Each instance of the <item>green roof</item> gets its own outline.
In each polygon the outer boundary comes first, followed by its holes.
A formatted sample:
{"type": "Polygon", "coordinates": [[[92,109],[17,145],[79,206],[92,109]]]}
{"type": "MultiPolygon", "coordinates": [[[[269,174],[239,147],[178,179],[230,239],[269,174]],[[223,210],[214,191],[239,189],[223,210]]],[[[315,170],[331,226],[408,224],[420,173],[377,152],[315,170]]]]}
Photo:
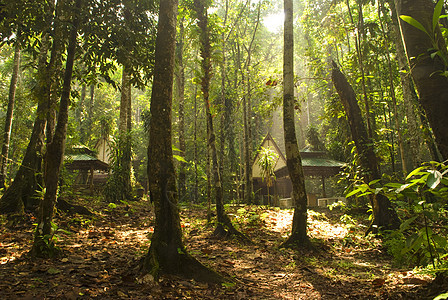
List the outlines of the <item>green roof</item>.
{"type": "Polygon", "coordinates": [[[98,160],[98,159],[90,155],[86,154],[70,154],[65,156],[65,159],[75,161],[94,161],[98,160]]]}
{"type": "Polygon", "coordinates": [[[307,167],[341,167],[345,164],[342,162],[326,158],[318,157],[310,158],[312,157],[306,157],[302,158],[302,166],[307,167]]]}

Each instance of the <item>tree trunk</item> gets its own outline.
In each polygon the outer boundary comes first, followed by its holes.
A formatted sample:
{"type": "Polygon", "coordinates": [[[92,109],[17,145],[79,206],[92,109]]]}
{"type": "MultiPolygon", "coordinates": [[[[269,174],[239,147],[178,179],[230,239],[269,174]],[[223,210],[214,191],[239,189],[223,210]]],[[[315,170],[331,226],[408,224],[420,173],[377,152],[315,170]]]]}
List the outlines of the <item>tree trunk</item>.
{"type": "MultiPolygon", "coordinates": [[[[353,89],[335,63],[333,61],[332,80],[338,94],[344,107],[352,135],[359,157],[359,161],[364,173],[362,175],[367,183],[377,179],[381,179],[381,175],[379,171],[376,155],[374,151],[373,143],[368,136],[366,128],[364,124],[360,108],[359,108],[355,93],[353,89]]],[[[370,227],[367,231],[375,231],[381,227],[384,229],[395,229],[399,227],[400,221],[388,198],[383,195],[379,194],[370,199],[373,210],[373,219],[370,227]]]]}
{"type": "Polygon", "coordinates": [[[54,28],[52,37],[53,45],[52,43],[51,55],[48,67],[48,74],[50,82],[50,88],[48,96],[49,97],[47,110],[46,137],[46,143],[50,145],[55,131],[58,99],[62,95],[60,94],[61,88],[61,74],[63,73],[62,68],[62,57],[65,50],[65,42],[66,38],[65,33],[66,32],[65,25],[65,16],[63,16],[64,11],[68,5],[67,0],[59,0],[56,4],[56,9],[54,21],[54,28]]]}
{"type": "Polygon", "coordinates": [[[247,237],[237,230],[234,227],[224,209],[223,196],[223,190],[219,170],[218,160],[216,148],[216,139],[213,126],[213,118],[211,114],[210,107],[209,91],[211,76],[211,48],[208,25],[208,19],[207,12],[205,7],[204,0],[194,0],[194,5],[198,20],[198,25],[200,29],[201,55],[202,60],[201,64],[203,75],[201,82],[201,88],[204,100],[206,114],[208,149],[212,164],[211,169],[213,176],[213,185],[217,214],[217,226],[215,230],[214,235],[218,237],[224,237],[230,234],[232,234],[240,238],[244,241],[250,241],[247,237]]]}
{"type": "MultiPolygon", "coordinates": [[[[402,132],[400,124],[400,120],[398,110],[398,106],[396,97],[394,79],[394,75],[391,60],[391,56],[387,46],[385,56],[388,68],[389,89],[389,93],[391,97],[394,113],[395,131],[397,132],[398,140],[398,144],[400,153],[400,157],[402,166],[402,174],[405,178],[408,173],[406,160],[405,155],[404,145],[402,132]]],[[[380,24],[381,32],[384,40],[387,40],[386,32],[382,20],[381,21],[382,2],[378,0],[378,17],[380,24]]]]}
{"type": "MultiPolygon", "coordinates": [[[[365,107],[366,113],[366,117],[368,133],[370,138],[374,137],[373,136],[373,130],[372,119],[370,115],[371,114],[370,109],[370,101],[367,94],[366,79],[366,75],[365,73],[363,56],[362,45],[365,36],[364,29],[364,23],[363,16],[362,3],[358,0],[357,0],[358,10],[358,22],[356,26],[355,43],[356,52],[358,57],[359,68],[361,73],[361,83],[363,94],[363,99],[365,107]]],[[[350,18],[352,23],[355,25],[349,0],[346,0],[346,4],[348,8],[350,18]]]]}
{"type": "Polygon", "coordinates": [[[224,282],[222,277],[206,268],[187,253],[183,244],[178,205],[178,198],[171,142],[172,132],[171,120],[172,110],[172,98],[175,57],[175,47],[177,0],[160,1],[158,31],[156,41],[154,76],[151,100],[150,140],[148,148],[148,173],[151,199],[154,203],[156,224],[149,251],[143,262],[142,271],[151,274],[156,279],[163,274],[175,274],[202,281],[207,281],[219,283],[224,282]]]}
{"type": "Polygon", "coordinates": [[[51,239],[53,232],[52,223],[57,195],[60,171],[62,166],[65,148],[66,137],[70,99],[71,85],[74,61],[77,44],[77,32],[80,20],[80,13],[82,0],[76,0],[75,5],[72,9],[71,14],[74,15],[73,22],[70,32],[69,43],[67,50],[66,66],[64,77],[60,103],[59,107],[57,123],[52,141],[47,146],[47,159],[45,163],[45,175],[46,192],[39,206],[39,212],[38,225],[35,233],[33,245],[31,252],[34,257],[46,257],[54,255],[55,248],[51,239]]]}
{"type": "MultiPolygon", "coordinates": [[[[179,33],[178,42],[176,48],[176,60],[177,66],[176,79],[176,83],[177,99],[179,107],[179,126],[178,130],[179,138],[179,144],[180,156],[185,157],[186,152],[185,131],[185,68],[183,60],[184,44],[184,18],[181,18],[179,26],[179,33]]],[[[186,186],[186,167],[184,162],[180,161],[179,164],[179,184],[178,182],[179,190],[179,199],[184,202],[187,197],[186,186]]]]}
{"type": "Polygon", "coordinates": [[[293,0],[284,0],[284,10],[285,14],[284,29],[284,46],[283,69],[283,79],[284,83],[283,92],[283,120],[285,147],[286,162],[293,188],[292,197],[295,203],[292,230],[291,234],[283,245],[289,247],[297,246],[302,247],[307,245],[309,241],[307,234],[307,198],[302,163],[296,136],[294,112],[294,47],[293,24],[293,0]]]}
{"type": "Polygon", "coordinates": [[[432,20],[435,3],[431,0],[395,0],[398,15],[405,15],[413,17],[418,20],[429,33],[430,37],[422,31],[412,26],[401,20],[400,25],[401,33],[403,38],[412,76],[416,85],[420,100],[434,134],[436,142],[444,160],[448,158],[448,120],[447,116],[448,112],[448,77],[443,75],[447,67],[448,54],[444,38],[443,38],[438,25],[433,33],[432,26],[432,20]],[[432,58],[435,47],[439,50],[445,61],[436,55],[432,58]]]}
{"type": "Polygon", "coordinates": [[[36,77],[37,81],[36,89],[33,95],[37,101],[38,105],[36,113],[36,118],[34,123],[32,133],[22,163],[19,168],[11,185],[5,192],[0,200],[0,212],[4,214],[23,214],[25,208],[31,208],[37,206],[38,202],[35,197],[35,193],[41,189],[43,185],[42,174],[42,166],[44,139],[46,120],[45,112],[47,111],[49,83],[46,65],[48,55],[49,43],[49,34],[45,33],[42,38],[36,77]]]}
{"type": "Polygon", "coordinates": [[[17,38],[16,42],[14,55],[13,70],[10,83],[8,103],[5,119],[5,123],[3,135],[3,142],[2,151],[0,159],[0,188],[5,188],[5,183],[7,175],[8,155],[10,143],[10,139],[14,108],[17,83],[19,75],[20,63],[21,50],[21,46],[19,41],[20,37],[20,33],[17,33],[17,38]]]}
{"type": "Polygon", "coordinates": [[[120,105],[119,128],[118,146],[120,149],[119,151],[121,155],[117,159],[119,160],[120,168],[115,172],[111,176],[118,176],[113,184],[117,184],[119,181],[120,191],[114,201],[124,200],[128,200],[132,197],[131,174],[131,161],[132,151],[131,146],[132,142],[131,131],[132,127],[131,120],[131,84],[130,71],[128,66],[123,66],[122,75],[121,98],[120,105]]]}
{"type": "MultiPolygon", "coordinates": [[[[418,167],[424,160],[422,144],[426,143],[430,152],[433,147],[434,143],[432,135],[428,136],[424,136],[421,129],[422,126],[427,127],[427,124],[424,124],[418,116],[421,116],[422,110],[418,101],[418,97],[415,91],[415,87],[410,74],[409,66],[400,32],[399,24],[396,10],[394,0],[387,0],[391,10],[392,30],[391,30],[395,41],[396,51],[396,55],[398,66],[401,72],[399,72],[407,121],[409,148],[410,155],[408,155],[412,169],[418,167]]],[[[433,160],[439,160],[437,150],[433,154],[433,160]]]]}

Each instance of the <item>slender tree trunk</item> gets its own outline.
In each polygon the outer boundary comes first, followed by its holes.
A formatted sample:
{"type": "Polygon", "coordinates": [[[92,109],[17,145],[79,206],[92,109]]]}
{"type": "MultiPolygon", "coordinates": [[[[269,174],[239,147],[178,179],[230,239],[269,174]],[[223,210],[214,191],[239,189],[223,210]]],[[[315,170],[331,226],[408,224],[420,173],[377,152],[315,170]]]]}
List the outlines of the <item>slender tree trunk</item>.
{"type": "Polygon", "coordinates": [[[214,235],[219,237],[223,237],[229,234],[233,234],[245,241],[249,241],[247,237],[235,229],[224,209],[222,181],[220,177],[217,153],[216,148],[216,139],[213,124],[213,118],[211,114],[209,93],[211,76],[211,48],[208,25],[208,19],[207,12],[205,7],[204,0],[194,0],[194,5],[198,20],[198,25],[201,31],[200,37],[201,43],[201,64],[203,75],[201,82],[201,87],[204,100],[206,114],[208,151],[212,162],[213,186],[217,212],[217,226],[215,230],[214,235]]]}
{"type": "Polygon", "coordinates": [[[120,170],[121,174],[115,174],[119,176],[117,178],[120,182],[122,179],[121,186],[122,188],[119,196],[114,200],[127,200],[132,197],[131,172],[132,167],[131,164],[132,148],[131,150],[132,139],[131,134],[132,124],[131,120],[132,116],[131,111],[131,84],[130,71],[128,66],[123,66],[120,108],[119,133],[119,144],[121,156],[119,157],[121,169],[120,170]]]}
{"type": "MultiPolygon", "coordinates": [[[[185,133],[185,69],[183,61],[184,43],[184,18],[181,18],[179,26],[179,34],[178,41],[176,49],[176,60],[177,66],[176,79],[176,83],[177,99],[179,106],[179,126],[178,130],[179,138],[179,144],[180,156],[185,157],[186,150],[185,133]]],[[[179,162],[179,184],[178,182],[179,190],[179,198],[182,202],[187,198],[186,183],[186,177],[185,162],[179,162]]]]}
{"type": "MultiPolygon", "coordinates": [[[[224,165],[229,162],[229,157],[225,153],[225,147],[227,142],[228,134],[228,130],[230,126],[228,110],[226,106],[226,92],[227,94],[226,87],[226,45],[227,47],[226,33],[223,31],[221,36],[222,40],[222,60],[220,65],[221,71],[221,93],[220,98],[221,102],[220,104],[224,110],[220,118],[220,154],[219,156],[220,176],[222,179],[223,189],[225,186],[225,178],[227,177],[224,173],[224,165]]],[[[229,1],[225,0],[225,7],[224,18],[222,26],[225,29],[227,25],[228,12],[229,8],[229,1]]],[[[231,172],[231,164],[229,168],[231,172]]]]}
{"type": "Polygon", "coordinates": [[[436,142],[443,159],[448,159],[448,117],[448,77],[443,75],[447,68],[447,64],[448,54],[445,40],[442,36],[439,26],[437,25],[434,33],[432,29],[432,22],[433,12],[435,4],[432,0],[395,0],[398,16],[405,15],[413,17],[419,21],[423,26],[430,33],[431,37],[425,34],[425,33],[401,20],[400,25],[401,33],[403,38],[412,76],[416,85],[420,100],[419,100],[425,112],[435,137],[436,142]],[[431,57],[434,48],[440,49],[439,50],[445,61],[438,56],[431,57]]]}
{"type": "Polygon", "coordinates": [[[77,32],[80,20],[80,13],[82,0],[76,0],[74,8],[72,10],[73,18],[73,22],[70,33],[64,77],[56,129],[51,143],[47,145],[47,157],[52,159],[47,159],[45,163],[45,176],[46,192],[39,206],[39,216],[38,223],[31,252],[33,256],[40,257],[50,256],[54,254],[53,241],[46,238],[53,235],[52,223],[57,195],[59,176],[62,165],[65,148],[66,136],[68,120],[68,112],[70,101],[70,97],[73,68],[77,43],[77,32]]]}
{"type": "Polygon", "coordinates": [[[62,68],[62,55],[65,51],[65,42],[66,38],[65,34],[66,30],[64,26],[64,20],[63,12],[69,3],[65,0],[60,0],[56,2],[56,14],[54,20],[54,29],[52,39],[53,42],[51,51],[51,55],[48,67],[48,73],[50,82],[49,99],[47,111],[46,138],[46,144],[51,144],[56,124],[57,106],[60,95],[61,87],[61,74],[63,73],[62,68]]]}
{"type": "Polygon", "coordinates": [[[148,173],[151,199],[154,203],[156,222],[154,233],[151,240],[151,246],[143,262],[142,271],[150,274],[157,279],[163,274],[175,274],[202,281],[207,281],[219,283],[223,281],[222,277],[206,268],[187,253],[183,244],[178,205],[178,198],[171,142],[172,134],[172,100],[175,54],[176,17],[177,13],[177,0],[165,0],[160,2],[158,30],[156,41],[154,77],[151,99],[150,139],[148,150],[148,173]]]}
{"type": "MultiPolygon", "coordinates": [[[[364,172],[363,176],[367,183],[377,179],[381,179],[381,175],[378,166],[377,158],[374,150],[372,141],[368,136],[366,128],[364,124],[360,108],[359,108],[355,93],[345,77],[333,61],[332,80],[334,85],[344,107],[347,117],[353,139],[359,156],[360,164],[364,172]]],[[[379,194],[371,197],[370,201],[373,209],[373,219],[368,231],[377,231],[380,227],[384,229],[395,229],[399,227],[400,221],[388,198],[383,195],[379,194]]]]}
{"type": "Polygon", "coordinates": [[[5,192],[0,200],[0,213],[16,214],[20,215],[24,213],[24,208],[31,208],[37,206],[35,195],[36,191],[40,190],[43,185],[42,174],[42,166],[44,139],[46,122],[45,111],[46,113],[48,102],[49,78],[46,64],[48,56],[49,43],[49,34],[47,33],[42,36],[41,47],[39,55],[38,70],[36,75],[37,83],[33,96],[37,101],[38,105],[36,113],[36,118],[33,127],[32,133],[22,162],[12,184],[5,192]]]}
{"type": "MultiPolygon", "coordinates": [[[[373,129],[372,120],[370,114],[370,101],[367,94],[366,80],[364,67],[364,63],[362,49],[362,45],[365,34],[364,33],[364,23],[363,16],[362,3],[358,0],[357,0],[358,8],[358,18],[357,31],[355,35],[355,46],[358,58],[358,61],[361,74],[361,85],[362,87],[364,106],[365,104],[367,126],[369,137],[372,138],[373,136],[373,129]]],[[[352,23],[355,24],[354,21],[350,4],[349,0],[345,0],[347,5],[350,17],[352,23]]]]}
{"type": "Polygon", "coordinates": [[[20,33],[18,33],[14,53],[13,70],[11,78],[9,91],[8,104],[5,119],[5,124],[3,134],[3,140],[2,151],[0,159],[0,188],[5,188],[5,183],[7,175],[8,156],[10,143],[11,130],[13,118],[13,114],[15,102],[15,98],[17,83],[19,75],[20,63],[21,50],[21,46],[19,41],[20,37],[20,33]]]}
{"type": "Polygon", "coordinates": [[[294,47],[293,24],[293,0],[284,0],[284,10],[285,14],[284,29],[284,45],[283,68],[283,79],[284,83],[283,92],[283,120],[286,162],[293,188],[292,197],[295,204],[292,228],[291,234],[283,245],[289,247],[297,246],[301,247],[307,245],[309,241],[307,234],[307,198],[302,163],[296,136],[294,112],[294,47]]]}
{"type": "MultiPolygon", "coordinates": [[[[82,133],[82,143],[86,143],[90,140],[92,127],[92,121],[94,105],[95,85],[96,84],[91,84],[89,88],[89,100],[87,106],[87,115],[86,119],[85,126],[83,126],[84,129],[82,133]]],[[[106,138],[109,139],[108,135],[106,138]]]]}
{"type": "MultiPolygon", "coordinates": [[[[397,99],[395,91],[394,76],[389,49],[390,48],[386,47],[386,51],[385,56],[388,68],[388,79],[389,93],[391,97],[393,106],[394,116],[395,130],[397,134],[398,138],[398,144],[399,148],[402,167],[402,174],[405,178],[408,173],[403,139],[403,136],[400,124],[400,118],[399,114],[398,109],[397,99]]],[[[378,1],[378,18],[380,22],[380,26],[382,35],[384,40],[387,41],[386,31],[385,30],[384,25],[381,19],[382,3],[381,1],[378,1]]]]}

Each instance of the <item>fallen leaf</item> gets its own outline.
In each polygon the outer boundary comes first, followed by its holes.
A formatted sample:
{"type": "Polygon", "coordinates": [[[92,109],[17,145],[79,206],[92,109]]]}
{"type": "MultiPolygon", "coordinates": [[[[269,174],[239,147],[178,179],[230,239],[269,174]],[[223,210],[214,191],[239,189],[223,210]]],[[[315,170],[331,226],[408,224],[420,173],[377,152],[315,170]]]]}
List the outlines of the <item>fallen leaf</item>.
{"type": "Polygon", "coordinates": [[[372,280],[372,283],[374,287],[378,287],[378,288],[383,286],[385,284],[386,280],[382,278],[379,278],[372,280]]]}
{"type": "Polygon", "coordinates": [[[61,270],[54,268],[49,268],[47,271],[48,274],[52,275],[57,274],[61,272],[61,270]]]}
{"type": "Polygon", "coordinates": [[[411,277],[409,278],[403,278],[403,284],[417,285],[421,285],[429,283],[427,281],[419,278],[411,277]]]}

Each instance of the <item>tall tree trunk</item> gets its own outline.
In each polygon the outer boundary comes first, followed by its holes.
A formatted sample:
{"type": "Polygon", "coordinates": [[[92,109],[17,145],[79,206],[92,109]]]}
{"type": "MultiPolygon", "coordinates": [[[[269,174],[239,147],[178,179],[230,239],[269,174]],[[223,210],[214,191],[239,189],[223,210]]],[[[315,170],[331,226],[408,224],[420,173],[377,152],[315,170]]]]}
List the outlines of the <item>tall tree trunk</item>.
{"type": "MultiPolygon", "coordinates": [[[[177,99],[179,107],[179,128],[178,128],[180,156],[185,157],[186,150],[185,133],[185,69],[183,60],[184,44],[184,18],[181,18],[179,26],[179,33],[178,42],[176,48],[176,60],[177,66],[176,79],[176,83],[177,99]]],[[[186,169],[185,163],[181,161],[179,164],[179,180],[178,184],[179,188],[179,198],[182,202],[187,198],[186,185],[186,169]]]]}
{"type": "MultiPolygon", "coordinates": [[[[395,130],[397,133],[398,139],[398,143],[402,167],[402,174],[405,178],[408,173],[404,147],[403,136],[400,124],[400,120],[399,116],[397,100],[395,91],[394,76],[389,49],[390,48],[386,47],[386,51],[385,56],[388,68],[389,92],[390,96],[391,96],[394,113],[395,130]]],[[[381,32],[384,40],[387,41],[386,31],[385,30],[384,25],[381,19],[382,3],[381,1],[378,1],[378,17],[380,24],[381,32]]]]}
{"type": "MultiPolygon", "coordinates": [[[[374,151],[373,144],[367,133],[363,120],[360,108],[359,108],[355,93],[353,89],[335,63],[333,61],[332,80],[334,85],[343,105],[345,110],[353,139],[359,156],[360,164],[364,172],[363,176],[367,183],[377,179],[381,179],[381,175],[379,169],[376,155],[374,151]]],[[[388,198],[383,195],[379,194],[369,198],[373,209],[373,219],[370,227],[367,232],[379,230],[380,226],[383,229],[395,229],[399,227],[400,221],[388,198]]]]}
{"type": "Polygon", "coordinates": [[[432,20],[435,3],[431,0],[395,0],[398,15],[405,15],[413,17],[419,21],[431,36],[401,20],[400,25],[401,33],[403,38],[412,76],[416,85],[420,100],[434,134],[435,139],[443,159],[448,159],[448,120],[447,116],[448,112],[448,77],[443,75],[447,68],[448,54],[445,41],[441,33],[438,24],[435,28],[435,33],[432,29],[432,20]],[[441,59],[438,55],[432,56],[435,47],[439,50],[444,59],[441,59]]]}
{"type": "Polygon", "coordinates": [[[77,32],[80,20],[80,13],[82,0],[76,0],[75,5],[70,12],[73,16],[73,23],[70,32],[69,42],[67,50],[66,66],[65,70],[58,115],[57,123],[52,141],[47,146],[47,158],[52,158],[45,161],[45,175],[46,192],[39,206],[39,212],[38,223],[31,252],[33,256],[40,257],[51,256],[54,252],[53,242],[51,238],[53,232],[52,223],[57,195],[60,170],[62,166],[65,147],[70,99],[71,85],[74,61],[77,44],[77,32]]]}
{"type": "MultiPolygon", "coordinates": [[[[366,80],[366,76],[364,66],[362,46],[365,35],[364,28],[363,12],[362,7],[362,2],[357,0],[358,10],[358,22],[356,26],[357,30],[355,36],[355,45],[356,51],[358,58],[359,67],[361,74],[361,85],[362,87],[364,106],[365,104],[367,126],[369,137],[372,138],[373,136],[373,128],[371,115],[370,108],[370,101],[367,94],[366,80]]],[[[350,18],[352,23],[355,25],[349,0],[346,0],[346,4],[348,8],[350,18]]]]}
{"type": "Polygon", "coordinates": [[[208,25],[208,18],[204,0],[194,0],[194,5],[198,20],[198,25],[200,29],[201,55],[202,60],[201,65],[203,76],[201,82],[201,88],[204,100],[206,114],[208,150],[212,163],[213,185],[217,214],[217,226],[214,233],[215,236],[223,237],[229,234],[235,235],[245,241],[249,241],[247,237],[240,232],[234,227],[224,209],[223,196],[223,190],[219,170],[218,160],[216,148],[216,139],[213,124],[213,118],[211,114],[209,92],[211,76],[211,48],[208,25]]]}
{"type": "Polygon", "coordinates": [[[149,273],[157,279],[161,274],[176,274],[202,281],[207,281],[219,283],[223,281],[222,277],[206,268],[187,253],[183,244],[178,205],[178,198],[172,150],[172,127],[171,123],[172,109],[172,100],[175,54],[176,17],[177,13],[177,0],[165,0],[160,2],[158,30],[156,41],[154,75],[151,99],[150,141],[148,148],[148,174],[151,199],[154,203],[156,222],[154,233],[151,240],[151,246],[143,262],[142,269],[143,273],[149,273]]]}
{"type": "Polygon", "coordinates": [[[38,104],[37,110],[32,132],[22,163],[19,168],[11,185],[5,192],[0,200],[0,213],[15,214],[22,215],[25,208],[31,208],[38,205],[35,195],[36,191],[40,190],[43,185],[42,174],[42,164],[46,118],[45,113],[47,110],[48,104],[49,78],[46,64],[48,56],[49,42],[49,34],[45,33],[42,37],[37,72],[37,84],[33,96],[36,100],[38,104]]]}
{"type": "MultiPolygon", "coordinates": [[[[56,2],[55,14],[54,23],[54,28],[52,38],[53,45],[52,43],[51,55],[48,67],[48,74],[50,82],[50,88],[48,97],[49,97],[47,110],[46,139],[46,144],[51,144],[56,124],[57,108],[58,100],[61,95],[60,93],[61,89],[61,74],[63,73],[62,68],[62,59],[66,44],[65,42],[66,38],[65,31],[66,33],[65,23],[63,14],[69,2],[65,0],[60,0],[56,2]]],[[[51,2],[54,3],[54,0],[51,2]]]]}
{"type": "Polygon", "coordinates": [[[283,245],[288,247],[308,245],[309,240],[307,234],[307,198],[302,163],[296,136],[294,112],[294,47],[293,24],[293,0],[284,0],[284,10],[285,14],[284,27],[284,45],[283,68],[283,79],[284,83],[283,92],[283,120],[286,162],[293,188],[292,197],[295,203],[293,221],[291,234],[283,245]]]}
{"type": "Polygon", "coordinates": [[[15,98],[17,83],[19,75],[20,63],[21,49],[20,40],[20,33],[17,33],[17,37],[14,54],[13,69],[10,84],[9,91],[8,104],[5,119],[5,124],[3,134],[3,140],[2,151],[0,159],[0,188],[5,188],[5,183],[7,175],[8,155],[9,151],[11,130],[13,118],[13,114],[15,102],[15,98]]]}
{"type": "Polygon", "coordinates": [[[246,85],[246,92],[244,97],[243,95],[243,102],[245,114],[244,118],[245,136],[244,148],[245,154],[245,176],[246,198],[249,204],[254,203],[253,190],[253,182],[252,165],[253,161],[252,148],[253,141],[252,126],[252,112],[251,89],[251,78],[250,69],[251,65],[252,55],[253,46],[260,21],[260,17],[261,9],[262,2],[259,1],[257,11],[257,18],[254,30],[248,47],[245,46],[247,54],[247,57],[244,68],[242,70],[242,80],[246,85]]]}
{"type": "Polygon", "coordinates": [[[120,157],[116,158],[119,160],[120,167],[118,171],[111,175],[117,177],[114,183],[119,182],[120,192],[115,194],[117,197],[113,201],[124,200],[128,200],[132,197],[131,174],[131,159],[132,151],[131,146],[132,142],[131,131],[132,127],[131,118],[132,118],[131,111],[131,85],[130,70],[128,66],[123,66],[122,75],[121,97],[120,104],[119,129],[118,146],[120,149],[120,157]]]}
{"type": "MultiPolygon", "coordinates": [[[[92,124],[93,120],[92,119],[93,115],[94,103],[95,88],[95,84],[92,83],[89,88],[89,100],[87,106],[87,115],[86,119],[85,126],[83,126],[82,137],[82,142],[87,144],[91,137],[92,124]]],[[[105,137],[108,139],[109,137],[110,136],[105,137]]]]}

